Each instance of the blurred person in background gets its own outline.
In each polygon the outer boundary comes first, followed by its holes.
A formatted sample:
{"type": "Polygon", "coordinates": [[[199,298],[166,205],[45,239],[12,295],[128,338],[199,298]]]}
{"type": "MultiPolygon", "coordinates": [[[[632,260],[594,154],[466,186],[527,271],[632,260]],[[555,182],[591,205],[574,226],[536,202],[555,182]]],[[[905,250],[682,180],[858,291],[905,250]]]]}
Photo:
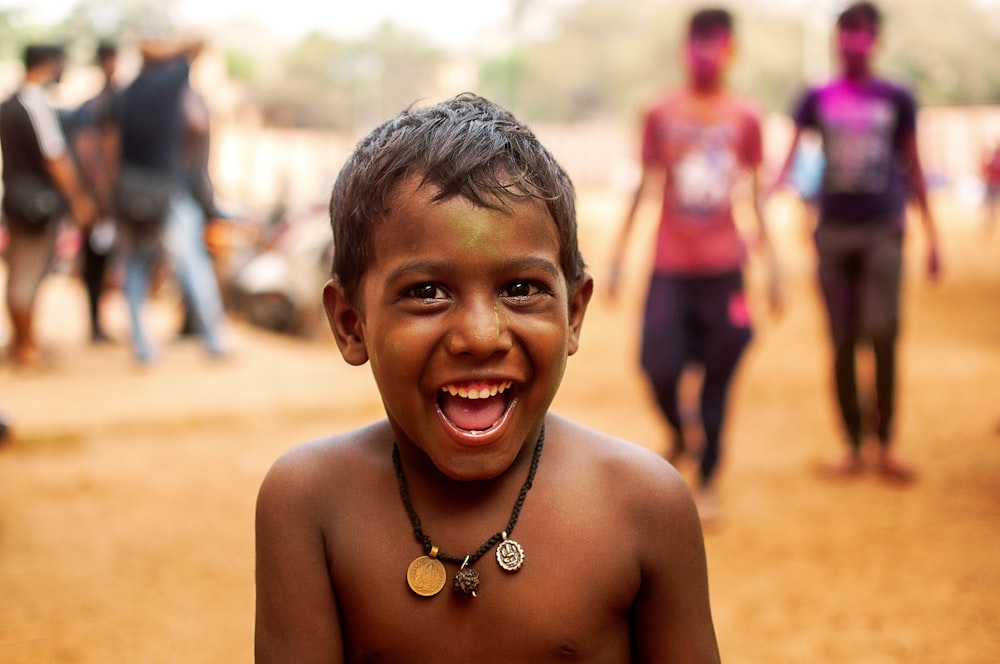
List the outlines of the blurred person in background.
{"type": "Polygon", "coordinates": [[[988,235],[992,234],[996,224],[996,207],[1000,201],[1000,144],[996,144],[983,155],[981,167],[981,176],[983,184],[983,195],[984,229],[988,235]]]}
{"type": "Polygon", "coordinates": [[[125,275],[124,288],[132,325],[132,343],[137,360],[142,364],[151,364],[155,355],[154,345],[144,325],[142,313],[155,269],[163,257],[192,311],[194,323],[210,357],[219,358],[227,355],[226,323],[217,279],[204,240],[204,213],[191,188],[188,176],[186,146],[188,128],[184,102],[188,90],[191,65],[204,45],[200,39],[148,39],[142,45],[143,66],[135,80],[114,99],[112,116],[116,131],[113,139],[119,159],[116,177],[116,213],[120,221],[125,275]],[[133,205],[138,192],[132,188],[125,189],[124,183],[143,184],[138,194],[155,201],[156,212],[151,219],[139,218],[140,208],[133,205]]]}
{"type": "Polygon", "coordinates": [[[748,250],[734,219],[733,200],[735,191],[748,192],[757,230],[756,247],[765,254],[770,272],[771,306],[778,309],[781,300],[776,262],[757,200],[758,169],[762,161],[762,130],[756,105],[730,92],[724,79],[734,53],[733,18],[727,10],[707,7],[694,13],[689,22],[684,54],[687,84],[652,101],[645,112],[642,136],[642,174],[613,251],[609,283],[610,295],[617,294],[623,259],[640,203],[649,191],[657,191],[663,201],[643,322],[641,364],[673,436],[667,458],[676,465],[695,450],[687,439],[678,395],[682,376],[691,364],[703,368],[700,398],[700,416],[703,439],[698,456],[699,470],[695,498],[704,523],[715,521],[720,513],[714,486],[722,449],[722,436],[729,388],[744,350],[752,338],[751,319],[745,293],[743,272],[748,250]]]}
{"type": "Polygon", "coordinates": [[[2,206],[8,229],[7,263],[8,271],[6,300],[12,326],[11,357],[17,367],[38,366],[42,359],[34,328],[34,306],[40,286],[52,263],[59,225],[68,213],[85,228],[93,224],[97,209],[82,183],[68,147],[56,112],[49,102],[46,88],[59,82],[64,66],[64,51],[59,45],[28,45],[22,53],[25,70],[22,84],[0,107],[0,150],[3,156],[2,178],[4,189],[2,206]]]}
{"type": "Polygon", "coordinates": [[[101,324],[100,308],[102,295],[106,286],[108,266],[111,260],[115,233],[111,203],[111,163],[104,149],[103,133],[109,130],[111,101],[120,88],[115,79],[117,67],[118,49],[114,43],[103,41],[96,47],[95,60],[104,77],[104,84],[97,94],[77,108],[70,119],[69,134],[73,149],[85,181],[98,205],[100,220],[84,234],[81,250],[82,260],[82,275],[88,299],[91,342],[98,343],[110,341],[101,324]]]}
{"type": "MultiPolygon", "coordinates": [[[[203,221],[201,232],[214,262],[216,252],[222,252],[224,247],[214,247],[208,243],[208,238],[218,238],[220,246],[224,241],[226,231],[223,225],[224,214],[219,210],[215,196],[215,191],[209,170],[211,136],[210,129],[210,112],[203,96],[189,84],[182,97],[182,104],[185,126],[184,139],[183,166],[188,188],[201,210],[203,221]]],[[[184,296],[183,301],[183,319],[179,334],[181,338],[198,336],[198,330],[190,301],[184,296]]]]}
{"type": "Polygon", "coordinates": [[[926,270],[935,280],[939,273],[938,241],[935,221],[928,204],[924,175],[917,151],[916,128],[917,105],[910,90],[876,76],[872,65],[882,20],[880,10],[870,2],[856,2],[845,9],[837,18],[835,47],[840,74],[828,84],[806,90],[793,113],[796,129],[787,159],[776,184],[786,183],[801,136],[807,131],[818,132],[822,138],[825,166],[819,197],[819,216],[815,234],[819,284],[828,319],[833,349],[833,368],[836,396],[849,449],[841,460],[825,470],[837,477],[854,475],[863,469],[862,447],[867,423],[862,412],[872,411],[877,470],[886,476],[903,481],[913,478],[913,469],[893,454],[891,442],[896,393],[896,361],[905,214],[909,198],[916,202],[924,227],[927,247],[926,270]],[[860,403],[857,375],[857,349],[863,342],[873,347],[875,407],[860,403]]]}

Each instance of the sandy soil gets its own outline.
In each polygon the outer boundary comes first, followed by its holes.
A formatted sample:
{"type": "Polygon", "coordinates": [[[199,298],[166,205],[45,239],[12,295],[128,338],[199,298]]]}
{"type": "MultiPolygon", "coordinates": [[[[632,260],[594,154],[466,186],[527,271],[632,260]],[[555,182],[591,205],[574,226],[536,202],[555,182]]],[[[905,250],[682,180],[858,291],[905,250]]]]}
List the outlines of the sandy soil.
{"type": "MultiPolygon", "coordinates": [[[[919,480],[904,488],[868,475],[837,484],[818,478],[814,467],[837,456],[841,444],[830,395],[825,336],[812,279],[812,256],[789,203],[775,202],[790,301],[783,316],[773,319],[762,310],[759,266],[751,266],[758,331],[734,388],[720,491],[725,520],[706,534],[713,608],[724,661],[734,664],[830,663],[987,664],[1000,661],[1000,239],[983,237],[973,212],[939,201],[946,260],[946,279],[933,288],[920,273],[921,232],[915,228],[908,241],[900,381],[899,451],[918,466],[919,480]]],[[[234,325],[239,355],[229,364],[209,364],[193,344],[169,345],[161,366],[143,373],[132,366],[124,346],[93,349],[83,342],[82,293],[74,280],[53,276],[42,295],[42,337],[55,350],[55,370],[25,374],[0,366],[0,405],[16,419],[18,437],[0,452],[0,661],[8,663],[184,662],[190,664],[251,661],[253,609],[253,502],[264,471],[283,450],[301,440],[354,427],[380,415],[379,402],[366,369],[347,368],[328,339],[299,342],[234,325]]],[[[581,352],[573,360],[554,410],[661,451],[665,434],[634,363],[645,262],[638,242],[626,299],[615,304],[598,297],[588,315],[581,352]]],[[[621,197],[592,194],[582,198],[582,242],[599,280],[611,222],[617,222],[621,197]]],[[[166,338],[176,321],[169,301],[159,301],[156,328],[166,338]]],[[[112,298],[109,313],[118,335],[126,329],[120,300],[112,298]]]]}

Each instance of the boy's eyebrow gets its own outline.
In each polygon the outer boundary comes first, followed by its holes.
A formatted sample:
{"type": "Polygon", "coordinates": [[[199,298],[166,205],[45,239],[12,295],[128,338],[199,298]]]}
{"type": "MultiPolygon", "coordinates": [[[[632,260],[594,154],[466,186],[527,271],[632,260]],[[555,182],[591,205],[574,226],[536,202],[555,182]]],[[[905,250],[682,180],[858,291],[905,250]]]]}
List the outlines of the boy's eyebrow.
{"type": "MultiPolygon", "coordinates": [[[[398,266],[387,275],[386,281],[390,283],[413,276],[423,275],[450,267],[450,262],[443,260],[419,260],[406,262],[398,266]]],[[[562,277],[562,272],[560,266],[548,259],[539,256],[523,255],[505,262],[502,267],[506,270],[521,271],[542,270],[554,278],[562,277]]]]}

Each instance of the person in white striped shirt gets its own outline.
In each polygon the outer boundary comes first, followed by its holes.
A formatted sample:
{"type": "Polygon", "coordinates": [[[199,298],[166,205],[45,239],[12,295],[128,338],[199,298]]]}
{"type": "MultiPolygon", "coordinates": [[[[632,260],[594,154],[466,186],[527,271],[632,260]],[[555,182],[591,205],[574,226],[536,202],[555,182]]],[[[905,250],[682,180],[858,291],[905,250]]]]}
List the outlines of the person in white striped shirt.
{"type": "Polygon", "coordinates": [[[34,332],[33,308],[40,285],[51,264],[59,222],[69,213],[78,222],[85,226],[92,224],[96,215],[95,205],[82,185],[55,111],[48,102],[46,87],[59,81],[64,65],[63,48],[51,45],[28,45],[23,52],[25,71],[23,84],[0,105],[0,150],[3,156],[2,180],[4,189],[2,207],[8,230],[7,265],[8,270],[6,299],[12,325],[11,358],[18,367],[36,365],[41,358],[34,332]]]}

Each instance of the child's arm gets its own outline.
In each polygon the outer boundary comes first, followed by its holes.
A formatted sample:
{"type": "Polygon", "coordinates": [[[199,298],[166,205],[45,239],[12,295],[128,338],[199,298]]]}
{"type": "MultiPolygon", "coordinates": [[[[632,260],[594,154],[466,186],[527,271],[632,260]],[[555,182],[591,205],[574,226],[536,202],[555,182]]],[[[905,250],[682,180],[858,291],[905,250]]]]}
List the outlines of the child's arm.
{"type": "Polygon", "coordinates": [[[612,297],[616,297],[620,289],[622,276],[621,272],[629,241],[634,228],[637,214],[643,200],[658,190],[658,183],[662,183],[664,176],[662,169],[652,164],[647,164],[642,167],[640,178],[634,190],[622,225],[613,245],[606,288],[608,294],[612,297]]]}
{"type": "Polygon", "coordinates": [[[264,479],[258,497],[256,519],[256,592],[255,661],[259,664],[274,662],[319,663],[338,663],[343,661],[343,646],[336,600],[328,572],[323,534],[319,526],[307,464],[298,462],[294,452],[279,460],[264,479]]]}
{"type": "Polygon", "coordinates": [[[764,198],[768,198],[772,195],[779,189],[787,185],[796,157],[799,145],[801,141],[804,128],[796,124],[786,156],[778,173],[774,180],[767,187],[764,198]]]}
{"type": "Polygon", "coordinates": [[[704,543],[698,515],[685,481],[672,469],[663,471],[666,480],[647,492],[650,498],[643,507],[648,537],[645,543],[641,590],[633,611],[633,630],[637,661],[647,663],[696,664],[717,664],[720,660],[710,608],[704,543]]]}
{"type": "Polygon", "coordinates": [[[784,292],[779,262],[763,211],[763,201],[761,200],[759,167],[754,167],[750,173],[750,185],[751,208],[756,222],[757,234],[753,248],[762,253],[768,272],[768,289],[769,303],[772,313],[778,314],[782,311],[784,303],[784,292]]]}
{"type": "Polygon", "coordinates": [[[920,213],[927,244],[926,270],[931,279],[936,280],[940,274],[940,258],[939,253],[937,225],[928,201],[925,177],[919,156],[917,145],[917,138],[915,133],[910,133],[905,137],[902,149],[904,160],[906,164],[910,190],[920,213]]]}

